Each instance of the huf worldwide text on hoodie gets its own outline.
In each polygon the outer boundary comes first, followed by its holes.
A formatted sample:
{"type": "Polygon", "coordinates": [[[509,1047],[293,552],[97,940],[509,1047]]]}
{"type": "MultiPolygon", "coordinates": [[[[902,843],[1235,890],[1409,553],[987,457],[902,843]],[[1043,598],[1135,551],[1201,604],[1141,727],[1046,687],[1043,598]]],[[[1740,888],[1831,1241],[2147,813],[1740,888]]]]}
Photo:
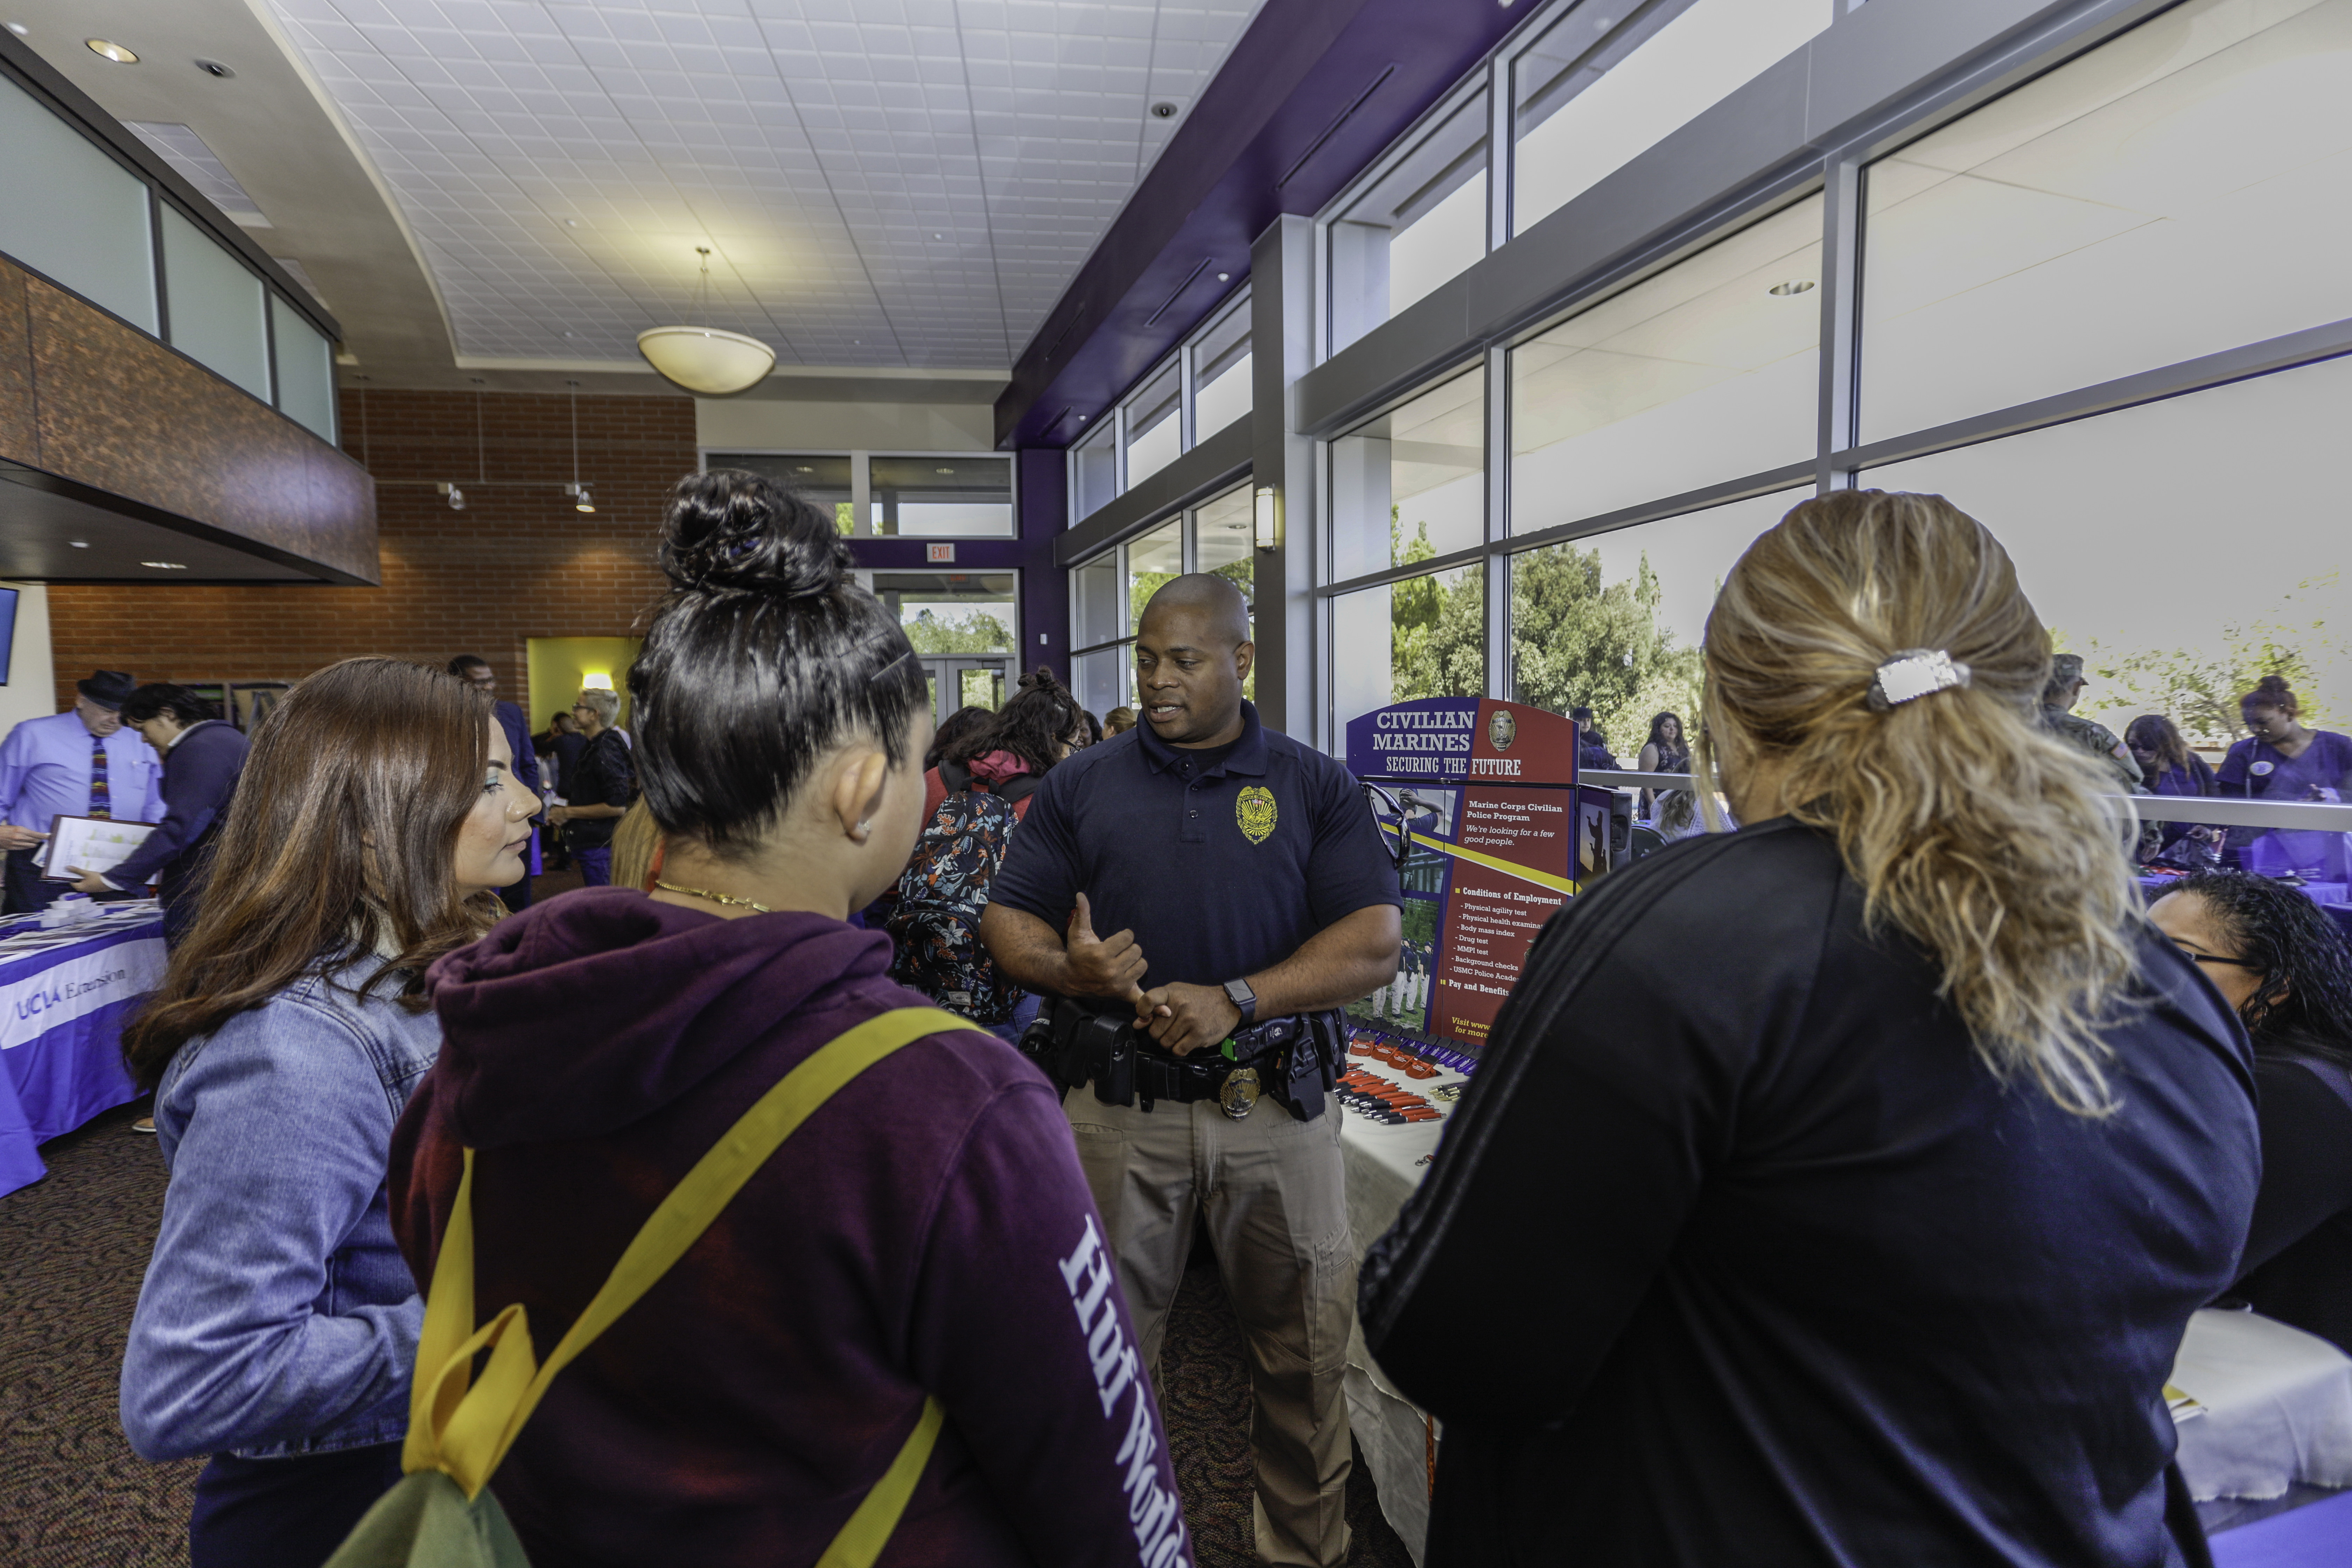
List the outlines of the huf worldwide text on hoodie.
{"type": "MultiPolygon", "coordinates": [[[[1010,1045],[975,1029],[918,1040],[862,1073],[795,1131],[674,1268],[558,1376],[491,1483],[538,1568],[586,1564],[814,1563],[902,1447],[929,1394],[944,1405],[948,1423],[881,1564],[1170,1567],[1192,1562],[1160,1414],[1055,1092],[1010,1045]]],[[[815,914],[783,912],[728,921],[614,888],[584,890],[536,907],[436,965],[431,975],[446,1045],[395,1133],[391,1175],[394,1225],[418,1279],[426,1280],[471,1146],[478,1314],[523,1302],[540,1358],[551,1352],[656,1205],[751,1104],[816,1049],[866,1017],[926,1000],[887,981],[888,939],[815,914]]]]}

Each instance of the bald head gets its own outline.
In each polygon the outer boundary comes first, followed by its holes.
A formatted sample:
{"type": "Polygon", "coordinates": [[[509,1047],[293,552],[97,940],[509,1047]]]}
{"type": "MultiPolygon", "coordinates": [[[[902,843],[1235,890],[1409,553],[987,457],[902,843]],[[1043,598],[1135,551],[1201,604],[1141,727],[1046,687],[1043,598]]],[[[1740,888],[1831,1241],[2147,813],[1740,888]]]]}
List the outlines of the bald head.
{"type": "Polygon", "coordinates": [[[1225,578],[1213,574],[1194,573],[1177,576],[1154,592],[1139,622],[1139,633],[1164,612],[1187,612],[1197,618],[1201,630],[1214,637],[1219,645],[1231,649],[1250,641],[1248,604],[1236,587],[1225,578]]]}
{"type": "Polygon", "coordinates": [[[1208,747],[1230,743],[1244,731],[1243,691],[1254,658],[1246,602],[1233,584],[1213,574],[1195,574],[1176,577],[1155,592],[1139,620],[1134,651],[1139,709],[1143,721],[1160,740],[1178,747],[1208,747]]]}

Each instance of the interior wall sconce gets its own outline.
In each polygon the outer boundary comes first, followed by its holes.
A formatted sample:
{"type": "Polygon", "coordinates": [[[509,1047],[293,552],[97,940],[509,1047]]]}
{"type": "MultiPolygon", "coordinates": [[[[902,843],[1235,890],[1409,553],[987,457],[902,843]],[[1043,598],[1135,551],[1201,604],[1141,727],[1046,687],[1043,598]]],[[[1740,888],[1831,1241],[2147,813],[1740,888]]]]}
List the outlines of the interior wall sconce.
{"type": "Polygon", "coordinates": [[[1281,523],[1278,495],[1272,486],[1258,486],[1255,492],[1255,541],[1258,552],[1268,553],[1276,552],[1281,547],[1281,523]]]}
{"type": "Polygon", "coordinates": [[[582,513],[593,513],[596,510],[588,481],[575,481],[565,486],[565,493],[572,498],[575,510],[582,513]]]}
{"type": "Polygon", "coordinates": [[[466,496],[460,488],[453,482],[442,482],[436,485],[437,491],[446,498],[448,505],[452,510],[461,511],[466,510],[467,503],[466,496]]]}

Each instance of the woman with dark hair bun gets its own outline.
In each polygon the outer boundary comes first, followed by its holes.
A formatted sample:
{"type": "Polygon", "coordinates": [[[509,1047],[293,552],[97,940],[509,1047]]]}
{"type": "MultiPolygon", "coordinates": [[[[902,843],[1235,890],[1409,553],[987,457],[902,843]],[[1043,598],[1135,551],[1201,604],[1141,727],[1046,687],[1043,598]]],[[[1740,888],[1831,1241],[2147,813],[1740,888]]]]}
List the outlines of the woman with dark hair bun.
{"type": "MultiPolygon", "coordinates": [[[[1055,1091],[1012,1046],[973,1027],[919,1037],[853,1076],[756,1170],[656,1286],[562,1369],[492,1480],[534,1563],[748,1564],[816,1562],[904,1455],[917,1475],[887,1542],[887,1562],[1171,1567],[1191,1559],[1156,1405],[1055,1091]]],[[[662,1198],[780,1081],[847,1031],[926,999],[889,981],[890,942],[848,921],[899,877],[920,826],[930,709],[922,669],[894,616],[856,583],[830,513],[752,474],[722,470],[681,480],[670,503],[659,559],[672,584],[628,678],[643,799],[663,842],[652,889],[590,889],[532,907],[431,973],[446,1043],[399,1129],[390,1176],[396,1227],[418,1279],[430,1279],[465,1178],[478,1315],[522,1302],[544,1358],[662,1198]]]]}
{"type": "MultiPolygon", "coordinates": [[[[2282,676],[2271,674],[2240,700],[2241,716],[2252,734],[2231,747],[2216,776],[2221,795],[2286,802],[2342,802],[2352,786],[2352,737],[2306,727],[2301,721],[2299,701],[2282,676]]],[[[2341,834],[2285,829],[2261,830],[2240,847],[2239,861],[2245,868],[2267,875],[2298,875],[2309,879],[2345,880],[2349,873],[2341,834]]]]}
{"type": "Polygon", "coordinates": [[[2261,1184],[2241,1266],[2244,1275],[2230,1292],[2265,1314],[2352,1349],[2352,954],[2331,918],[2304,894],[2263,877],[2223,870],[2187,878],[2151,908],[2151,918],[2199,967],[2243,1021],[2254,1047],[2263,1163],[2261,1184]]]}

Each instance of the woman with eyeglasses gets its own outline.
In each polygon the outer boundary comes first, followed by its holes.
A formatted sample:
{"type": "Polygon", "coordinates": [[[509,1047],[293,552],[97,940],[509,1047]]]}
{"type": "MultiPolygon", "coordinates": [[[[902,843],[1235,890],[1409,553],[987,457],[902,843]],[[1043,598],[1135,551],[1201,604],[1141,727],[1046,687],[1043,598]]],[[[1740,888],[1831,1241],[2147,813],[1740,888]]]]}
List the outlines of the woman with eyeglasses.
{"type": "Polygon", "coordinates": [[[2303,893],[2266,878],[2222,870],[2189,878],[2150,909],[2151,918],[2197,965],[2244,1022],[2254,1046],[2263,1172],[2238,1282],[2231,1292],[2264,1314],[2320,1335],[2352,1352],[2352,954],[2330,917],[2303,893]]]}

